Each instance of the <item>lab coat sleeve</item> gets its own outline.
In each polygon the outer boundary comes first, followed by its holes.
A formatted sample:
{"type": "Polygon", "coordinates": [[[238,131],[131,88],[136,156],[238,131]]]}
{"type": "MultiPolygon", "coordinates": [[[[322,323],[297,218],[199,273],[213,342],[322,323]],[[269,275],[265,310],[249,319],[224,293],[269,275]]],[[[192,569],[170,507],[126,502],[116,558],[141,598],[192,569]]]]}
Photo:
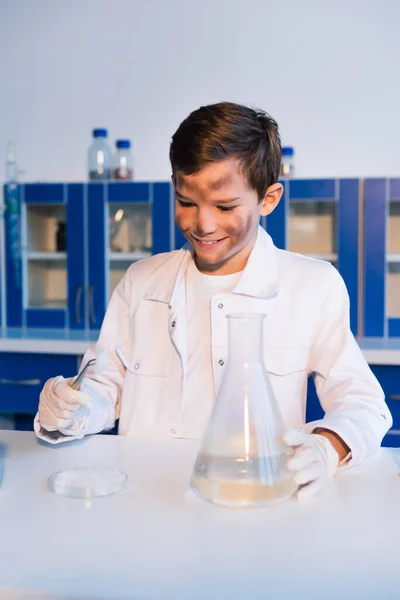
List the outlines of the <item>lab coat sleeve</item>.
{"type": "Polygon", "coordinates": [[[103,369],[98,372],[92,369],[89,376],[84,378],[82,389],[92,398],[92,405],[84,431],[85,435],[111,429],[119,417],[123,383],[125,372],[125,367],[119,357],[121,353],[125,355],[129,353],[130,343],[130,298],[132,286],[131,281],[131,269],[125,275],[114,291],[104,318],[99,337],[94,351],[89,350],[85,355],[82,366],[89,360],[102,353],[106,354],[109,360],[103,369]]]}
{"type": "Polygon", "coordinates": [[[336,432],[351,449],[351,458],[344,466],[352,466],[358,464],[366,457],[378,449],[384,436],[392,424],[392,417],[386,404],[382,389],[369,367],[350,329],[349,316],[349,298],[344,282],[333,266],[327,273],[327,281],[321,283],[326,291],[325,297],[316,330],[310,356],[310,366],[313,373],[318,396],[325,415],[323,419],[306,424],[305,429],[310,433],[317,427],[322,427],[336,432]]]}
{"type": "MultiPolygon", "coordinates": [[[[82,361],[81,368],[90,360],[97,357],[102,353],[107,355],[108,361],[98,373],[93,367],[89,367],[79,388],[90,396],[91,404],[84,423],[77,435],[66,435],[60,432],[47,432],[40,427],[39,417],[37,413],[34,423],[34,428],[38,437],[52,444],[79,439],[88,434],[92,434],[111,429],[119,415],[122,390],[125,369],[118,355],[118,349],[129,347],[129,340],[130,324],[129,313],[131,286],[130,282],[130,272],[128,271],[114,291],[105,315],[97,343],[85,353],[82,361]]],[[[74,422],[70,430],[75,430],[74,422]]]]}

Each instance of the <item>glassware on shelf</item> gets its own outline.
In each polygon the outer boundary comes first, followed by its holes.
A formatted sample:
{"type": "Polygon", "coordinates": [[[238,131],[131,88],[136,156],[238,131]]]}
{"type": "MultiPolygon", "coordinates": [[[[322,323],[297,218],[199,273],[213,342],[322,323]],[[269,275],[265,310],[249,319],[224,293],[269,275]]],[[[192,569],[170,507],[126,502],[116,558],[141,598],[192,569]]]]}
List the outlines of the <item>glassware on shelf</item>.
{"type": "Polygon", "coordinates": [[[294,149],[295,148],[291,147],[286,147],[282,147],[282,155],[280,175],[282,177],[289,177],[293,178],[295,175],[294,149]]]}
{"type": "Polygon", "coordinates": [[[93,134],[93,140],[88,150],[88,178],[92,181],[110,180],[112,156],[111,149],[107,141],[108,134],[107,129],[101,128],[93,129],[92,136],[93,134]]]}
{"type": "Polygon", "coordinates": [[[108,290],[110,296],[132,262],[151,256],[152,250],[151,207],[147,204],[134,203],[132,204],[109,204],[109,283],[108,290]]]}
{"type": "Polygon", "coordinates": [[[66,251],[66,223],[64,222],[59,222],[56,234],[56,248],[57,252],[62,252],[66,251]]]}
{"type": "Polygon", "coordinates": [[[131,144],[130,140],[125,139],[116,140],[116,149],[113,161],[113,177],[115,180],[130,181],[133,179],[133,157],[131,149],[131,144]]]}
{"type": "Polygon", "coordinates": [[[263,314],[232,314],[227,316],[228,324],[228,356],[226,368],[192,473],[191,488],[200,498],[213,503],[233,507],[245,507],[269,505],[289,499],[297,489],[286,464],[292,452],[283,442],[284,425],[263,360],[263,314]]]}
{"type": "Polygon", "coordinates": [[[398,200],[389,202],[389,209],[388,232],[388,249],[389,255],[399,255],[400,260],[400,200],[396,201],[398,200]]]}
{"type": "Polygon", "coordinates": [[[129,232],[129,244],[130,252],[146,253],[151,252],[152,247],[151,236],[151,221],[149,209],[149,205],[137,205],[131,215],[130,220],[131,220],[129,232]]]}
{"type": "Polygon", "coordinates": [[[23,223],[26,246],[23,250],[23,268],[26,272],[27,282],[27,307],[32,308],[67,308],[67,268],[66,245],[66,212],[65,205],[51,204],[28,204],[25,209],[23,223]]]}
{"type": "Polygon", "coordinates": [[[111,252],[116,252],[131,253],[145,256],[150,254],[152,250],[152,239],[151,224],[150,205],[136,203],[135,204],[115,205],[110,205],[109,224],[109,247],[111,252]]]}
{"type": "Polygon", "coordinates": [[[41,252],[53,253],[58,252],[64,252],[66,248],[66,214],[65,205],[51,204],[31,204],[26,206],[26,236],[28,253],[41,252]]]}
{"type": "Polygon", "coordinates": [[[289,206],[288,227],[288,249],[291,251],[330,261],[334,264],[337,262],[337,237],[336,233],[337,221],[337,203],[333,201],[304,200],[291,202],[289,206]]]}
{"type": "Polygon", "coordinates": [[[39,253],[33,254],[28,256],[27,265],[27,277],[28,281],[27,292],[27,306],[30,308],[55,308],[62,309],[67,307],[67,272],[65,259],[59,259],[55,256],[47,258],[39,253]]]}

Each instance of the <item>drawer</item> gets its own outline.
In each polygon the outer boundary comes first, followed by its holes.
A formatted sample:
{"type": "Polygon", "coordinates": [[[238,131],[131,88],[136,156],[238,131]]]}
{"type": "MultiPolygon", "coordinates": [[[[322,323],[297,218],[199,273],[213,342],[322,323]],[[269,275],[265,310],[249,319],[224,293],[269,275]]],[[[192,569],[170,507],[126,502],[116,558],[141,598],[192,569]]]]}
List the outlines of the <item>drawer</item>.
{"type": "MultiPolygon", "coordinates": [[[[393,418],[393,425],[391,429],[382,441],[382,446],[389,447],[400,447],[400,366],[387,366],[376,365],[371,368],[381,385],[385,393],[388,406],[393,418]]],[[[323,418],[324,412],[320,404],[317,396],[313,379],[309,377],[308,382],[307,399],[306,422],[308,422],[323,418]]]]}
{"type": "Polygon", "coordinates": [[[377,378],[384,391],[386,397],[386,401],[393,418],[393,423],[392,430],[400,430],[400,366],[395,365],[391,366],[381,365],[372,365],[371,369],[377,378]]]}
{"type": "Polygon", "coordinates": [[[385,447],[396,447],[396,448],[400,447],[400,430],[397,430],[391,429],[388,433],[383,439],[382,442],[382,446],[385,447]]]}
{"type": "Polygon", "coordinates": [[[48,378],[60,375],[67,377],[76,375],[81,358],[73,355],[59,355],[24,353],[0,353],[0,413],[17,413],[34,414],[37,409],[40,391],[48,378]]]}

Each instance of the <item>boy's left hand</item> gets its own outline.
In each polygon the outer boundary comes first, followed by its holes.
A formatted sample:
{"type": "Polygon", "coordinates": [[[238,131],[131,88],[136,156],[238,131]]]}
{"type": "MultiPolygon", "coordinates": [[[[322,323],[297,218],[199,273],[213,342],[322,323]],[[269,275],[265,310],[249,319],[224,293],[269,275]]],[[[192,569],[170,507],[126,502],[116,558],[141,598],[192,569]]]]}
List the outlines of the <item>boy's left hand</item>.
{"type": "Polygon", "coordinates": [[[324,436],[317,434],[308,434],[299,430],[292,429],[285,433],[283,439],[285,443],[293,448],[294,452],[294,456],[289,459],[286,466],[293,472],[293,480],[299,485],[299,489],[296,495],[297,499],[304,499],[309,498],[321,491],[336,471],[339,461],[339,457],[337,452],[330,441],[324,436]]]}

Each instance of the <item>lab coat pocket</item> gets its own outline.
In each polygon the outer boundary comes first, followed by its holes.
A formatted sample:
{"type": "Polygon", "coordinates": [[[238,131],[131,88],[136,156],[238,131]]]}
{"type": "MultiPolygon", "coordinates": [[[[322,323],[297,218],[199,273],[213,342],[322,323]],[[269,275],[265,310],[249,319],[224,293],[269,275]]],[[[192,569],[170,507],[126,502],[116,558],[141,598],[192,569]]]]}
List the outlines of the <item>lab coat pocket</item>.
{"type": "Polygon", "coordinates": [[[160,349],[145,347],[147,346],[136,345],[132,351],[130,360],[126,365],[127,370],[135,376],[146,376],[163,378],[168,376],[170,367],[171,359],[170,353],[161,351],[160,349]]]}
{"type": "Polygon", "coordinates": [[[267,346],[265,349],[264,360],[271,384],[279,407],[286,427],[289,428],[293,427],[298,428],[304,424],[308,372],[309,346],[267,346]]]}
{"type": "Polygon", "coordinates": [[[282,377],[307,370],[309,355],[309,347],[305,346],[266,346],[264,354],[264,360],[266,365],[267,371],[271,374],[282,377]]]}

